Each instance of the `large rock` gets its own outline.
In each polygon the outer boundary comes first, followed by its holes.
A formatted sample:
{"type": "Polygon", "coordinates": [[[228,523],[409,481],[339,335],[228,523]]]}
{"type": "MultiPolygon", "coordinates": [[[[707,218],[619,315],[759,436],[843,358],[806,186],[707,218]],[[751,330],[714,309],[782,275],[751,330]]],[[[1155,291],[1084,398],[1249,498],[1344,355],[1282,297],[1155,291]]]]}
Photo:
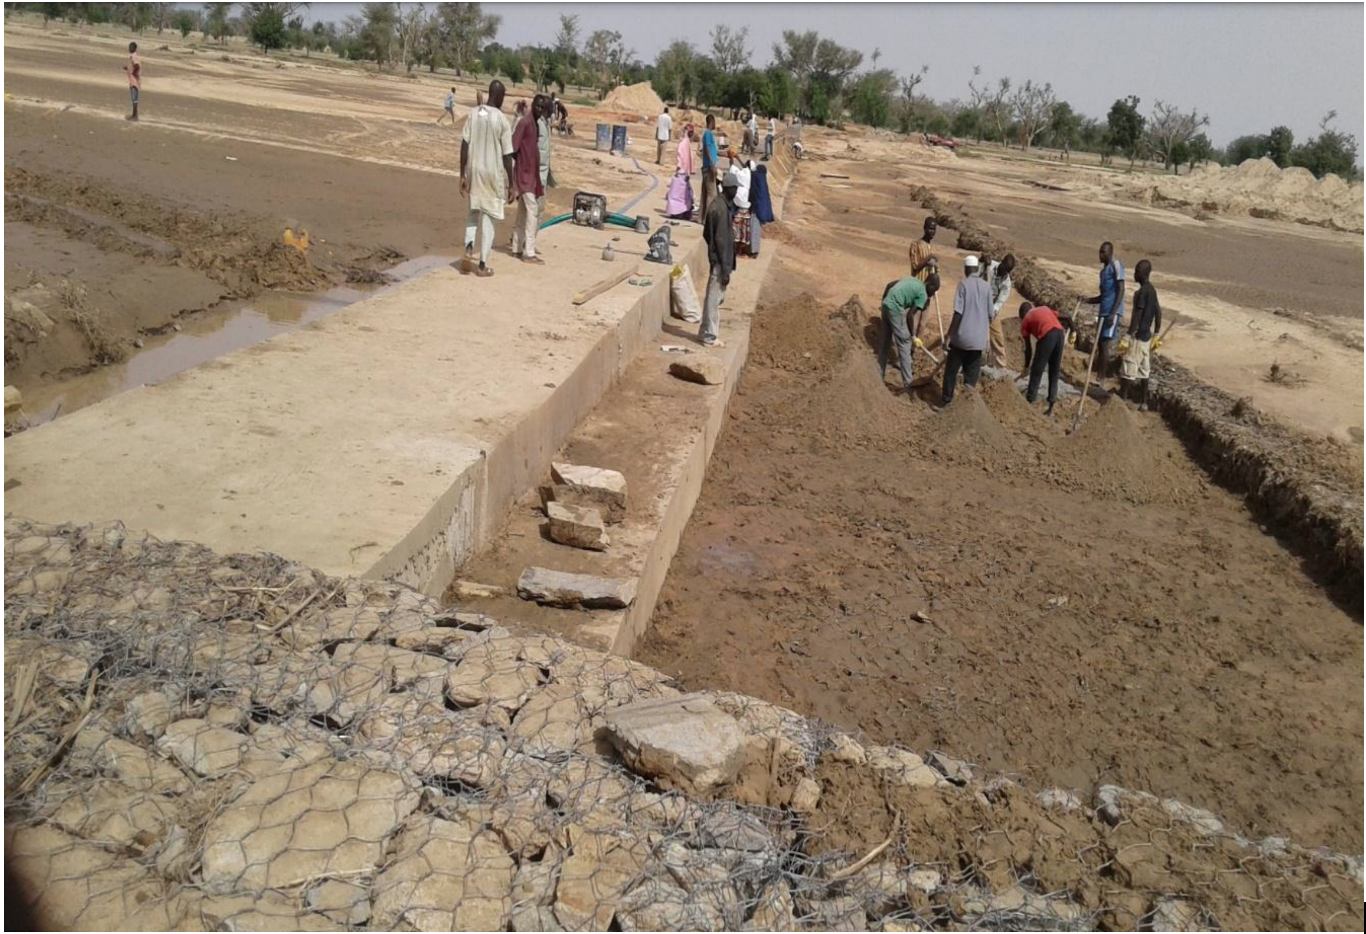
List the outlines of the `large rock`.
{"type": "Polygon", "coordinates": [[[553,501],[545,504],[550,538],[557,543],[590,550],[601,551],[606,549],[609,543],[601,512],[594,507],[575,506],[553,501]]]}
{"type": "Polygon", "coordinates": [[[911,787],[932,787],[943,781],[935,770],[928,766],[921,757],[909,751],[893,747],[872,746],[866,749],[868,765],[873,769],[896,781],[911,787]]]}
{"type": "Polygon", "coordinates": [[[177,721],[169,725],[157,743],[158,749],[173,757],[185,767],[206,778],[213,778],[224,774],[236,767],[242,758],[242,750],[250,740],[242,734],[215,726],[202,719],[192,718],[177,721]]]}
{"type": "Polygon", "coordinates": [[[691,694],[667,700],[636,702],[609,711],[606,718],[609,738],[628,766],[637,773],[684,792],[706,795],[735,780],[743,760],[744,734],[738,723],[704,695],[691,694]]]}
{"type": "Polygon", "coordinates": [[[627,504],[627,484],[624,476],[616,471],[600,468],[555,462],[552,466],[552,484],[541,489],[544,502],[555,501],[568,505],[585,506],[599,508],[608,522],[619,522],[624,518],[627,504]]]}
{"type": "Polygon", "coordinates": [[[645,841],[628,835],[587,831],[574,824],[567,829],[572,849],[571,855],[562,862],[553,911],[561,926],[568,930],[606,931],[629,888],[649,876],[649,847],[645,841]]]}
{"type": "Polygon", "coordinates": [[[472,823],[451,821],[424,815],[405,828],[396,839],[396,856],[375,879],[371,927],[380,930],[457,931],[506,931],[512,908],[511,894],[515,865],[496,836],[472,823]]]}
{"type": "Polygon", "coordinates": [[[569,608],[580,607],[595,609],[624,609],[636,599],[637,579],[610,578],[556,571],[537,567],[528,567],[518,580],[518,593],[522,598],[553,606],[569,608]]]}
{"type": "Polygon", "coordinates": [[[673,377],[686,381],[706,385],[719,385],[724,382],[726,375],[726,368],[720,360],[709,357],[699,357],[695,359],[676,361],[670,364],[669,371],[673,377]]]}
{"type": "Polygon", "coordinates": [[[325,877],[354,875],[375,868],[382,862],[386,841],[418,804],[420,794],[397,774],[368,767],[363,762],[325,759],[306,766],[270,774],[257,781],[206,826],[203,838],[202,876],[205,890],[222,894],[289,888],[303,882],[325,877]]]}

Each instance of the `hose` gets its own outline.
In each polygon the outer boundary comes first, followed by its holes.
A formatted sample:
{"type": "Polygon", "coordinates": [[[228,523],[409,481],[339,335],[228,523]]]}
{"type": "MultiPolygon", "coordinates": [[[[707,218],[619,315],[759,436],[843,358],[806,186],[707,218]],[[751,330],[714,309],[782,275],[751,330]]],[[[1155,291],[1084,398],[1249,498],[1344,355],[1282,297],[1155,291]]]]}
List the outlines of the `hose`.
{"type": "MultiPolygon", "coordinates": [[[[636,225],[635,218],[623,214],[614,212],[608,214],[605,219],[605,223],[634,230],[636,225]]],[[[539,225],[538,230],[542,230],[568,220],[572,219],[572,212],[559,215],[546,221],[539,225]]]]}

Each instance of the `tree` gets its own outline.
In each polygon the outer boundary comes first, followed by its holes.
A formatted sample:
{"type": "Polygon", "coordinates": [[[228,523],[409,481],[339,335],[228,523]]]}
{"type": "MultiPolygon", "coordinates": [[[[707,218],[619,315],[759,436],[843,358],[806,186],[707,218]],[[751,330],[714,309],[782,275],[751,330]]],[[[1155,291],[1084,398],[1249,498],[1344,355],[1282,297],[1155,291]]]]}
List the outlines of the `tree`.
{"type": "Polygon", "coordinates": [[[198,27],[198,17],[196,12],[187,10],[178,10],[174,19],[174,25],[179,31],[183,38],[185,38],[198,27]]]}
{"type": "Polygon", "coordinates": [[[1062,101],[1053,104],[1049,117],[1048,130],[1053,145],[1062,149],[1067,153],[1080,141],[1081,117],[1075,113],[1068,102],[1062,101]]]}
{"type": "Polygon", "coordinates": [[[970,90],[971,106],[975,117],[973,121],[977,143],[981,143],[987,110],[987,106],[991,96],[990,85],[984,81],[979,88],[978,81],[981,75],[981,65],[973,65],[973,75],[968,84],[970,90]]]}
{"type": "Polygon", "coordinates": [[[781,43],[775,43],[773,47],[773,64],[789,73],[793,78],[798,94],[797,109],[809,114],[809,101],[811,89],[811,79],[815,61],[816,50],[820,40],[817,32],[809,31],[800,33],[792,30],[783,30],[781,43]]]}
{"type": "Polygon", "coordinates": [[[914,125],[916,107],[915,90],[925,79],[929,69],[929,65],[923,65],[920,70],[909,75],[901,78],[899,84],[901,95],[898,108],[898,127],[901,133],[909,133],[914,125]]]}
{"type": "Polygon", "coordinates": [[[821,39],[817,42],[810,75],[811,115],[821,122],[827,123],[841,115],[845,83],[861,64],[863,56],[858,50],[846,48],[829,39],[821,39]]]}
{"type": "Polygon", "coordinates": [[[152,3],[131,2],[119,4],[115,8],[118,12],[119,21],[130,29],[140,34],[152,24],[154,12],[152,3]]]}
{"type": "Polygon", "coordinates": [[[898,87],[898,81],[895,73],[888,69],[865,72],[854,84],[850,101],[850,110],[854,120],[875,127],[885,127],[891,122],[892,110],[892,99],[898,87]]]}
{"type": "Polygon", "coordinates": [[[1236,166],[1249,159],[1261,158],[1267,154],[1267,137],[1253,134],[1239,137],[1229,143],[1225,151],[1225,159],[1228,164],[1236,166]]]}
{"type": "Polygon", "coordinates": [[[168,2],[157,2],[151,4],[151,22],[156,28],[159,35],[167,28],[171,26],[176,4],[168,2]]]}
{"type": "Polygon", "coordinates": [[[682,105],[697,95],[697,53],[691,44],[684,40],[675,40],[656,58],[656,76],[654,85],[656,89],[664,98],[682,105]]]}
{"type": "Polygon", "coordinates": [[[764,83],[759,92],[757,103],[760,111],[774,117],[781,117],[795,110],[797,103],[797,87],[790,73],[784,69],[772,64],[764,73],[764,83]]]}
{"type": "Polygon", "coordinates": [[[1021,148],[1026,151],[1031,148],[1036,138],[1048,124],[1057,98],[1050,83],[1036,84],[1028,78],[1023,84],[1018,87],[1009,102],[1011,111],[1018,127],[1021,148]]]}
{"type": "Polygon", "coordinates": [[[361,24],[357,37],[362,55],[382,66],[393,61],[398,8],[396,4],[384,2],[372,2],[363,4],[361,15],[361,24]]]}
{"type": "Polygon", "coordinates": [[[712,58],[721,72],[728,75],[734,74],[748,64],[751,52],[746,47],[748,36],[748,25],[733,31],[728,25],[718,24],[711,30],[712,48],[712,58]]]}
{"type": "Polygon", "coordinates": [[[878,60],[883,56],[880,47],[875,47],[870,56],[870,60],[874,68],[876,69],[878,60]]]}
{"type": "Polygon", "coordinates": [[[206,33],[221,43],[225,42],[226,38],[230,33],[229,19],[232,5],[231,3],[209,3],[206,8],[205,25],[206,33]]]}
{"type": "Polygon", "coordinates": [[[485,13],[478,2],[450,2],[439,4],[435,17],[437,21],[435,44],[440,54],[456,71],[457,75],[477,59],[482,47],[496,38],[501,22],[501,16],[485,13]]]}
{"type": "Polygon", "coordinates": [[[627,72],[634,66],[635,52],[625,47],[622,35],[619,31],[605,30],[598,30],[590,35],[585,45],[584,56],[593,68],[593,79],[601,94],[605,96],[607,91],[622,83],[627,72]]]}
{"type": "Polygon", "coordinates": [[[1139,98],[1132,95],[1126,98],[1116,100],[1112,106],[1107,117],[1108,126],[1105,141],[1108,146],[1129,158],[1131,166],[1138,157],[1143,138],[1145,120],[1138,110],[1139,98]]]}
{"type": "Polygon", "coordinates": [[[1294,139],[1293,132],[1286,126],[1277,126],[1270,131],[1266,138],[1266,155],[1274,161],[1280,168],[1285,168],[1291,165],[1292,152],[1294,148],[1294,139]]]}
{"type": "Polygon", "coordinates": [[[578,55],[578,42],[579,30],[577,14],[571,15],[559,14],[560,26],[554,41],[555,51],[564,56],[571,57],[578,55]]]}
{"type": "Polygon", "coordinates": [[[1318,179],[1333,173],[1346,180],[1356,179],[1357,141],[1354,136],[1332,129],[1331,124],[1338,114],[1331,109],[1320,122],[1318,136],[1294,148],[1292,155],[1293,165],[1309,169],[1318,179]]]}
{"type": "Polygon", "coordinates": [[[424,4],[420,3],[405,12],[397,3],[396,27],[400,41],[400,61],[405,72],[410,72],[422,50],[424,36],[429,32],[430,18],[426,12],[424,4]]]}
{"type": "Polygon", "coordinates": [[[1209,117],[1193,109],[1188,113],[1182,111],[1178,106],[1157,100],[1147,127],[1148,140],[1154,151],[1163,157],[1164,168],[1179,166],[1181,160],[1175,159],[1175,149],[1178,144],[1186,144],[1203,127],[1209,125],[1209,117]]]}
{"type": "Polygon", "coordinates": [[[1193,137],[1187,145],[1188,165],[1191,171],[1198,165],[1209,161],[1214,153],[1213,145],[1206,134],[1202,132],[1193,137]]]}
{"type": "Polygon", "coordinates": [[[247,28],[249,38],[266,53],[284,46],[286,28],[285,19],[288,14],[293,12],[294,4],[264,2],[244,4],[243,13],[247,28]]]}

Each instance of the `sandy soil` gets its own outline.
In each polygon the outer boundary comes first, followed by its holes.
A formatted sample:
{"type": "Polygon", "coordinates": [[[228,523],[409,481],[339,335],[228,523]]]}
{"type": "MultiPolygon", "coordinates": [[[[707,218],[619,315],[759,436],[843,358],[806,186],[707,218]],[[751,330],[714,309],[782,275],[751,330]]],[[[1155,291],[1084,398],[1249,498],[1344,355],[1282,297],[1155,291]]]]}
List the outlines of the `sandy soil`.
{"type": "MultiPolygon", "coordinates": [[[[381,272],[406,258],[456,255],[463,235],[464,211],[457,189],[459,134],[456,128],[435,125],[448,76],[383,76],[336,64],[267,60],[242,48],[194,50],[177,37],[143,41],[146,74],[140,124],[123,121],[127,100],[121,72],[123,38],[10,24],[5,29],[6,383],[40,397],[68,379],[136,356],[139,348],[171,337],[173,325],[212,330],[236,320],[245,305],[271,305],[274,295],[381,281],[381,272]],[[285,229],[308,231],[311,245],[304,254],[282,242],[285,229]]],[[[562,213],[579,187],[603,192],[617,205],[649,184],[630,163],[593,152],[591,140],[581,138],[555,141],[556,188],[548,194],[548,212],[562,213]]],[[[461,84],[459,100],[473,104],[474,87],[461,84]]],[[[514,269],[505,256],[494,265],[514,269]]]]}
{"type": "Polygon", "coordinates": [[[924,214],[906,204],[898,182],[848,163],[806,165],[775,238],[785,242],[756,324],[749,366],[640,658],[696,686],[748,692],[883,740],[936,748],[1036,780],[1086,789],[1105,780],[1171,795],[1214,810],[1247,832],[1287,832],[1301,842],[1358,851],[1362,840],[1361,626],[1298,570],[1297,561],[1258,526],[1237,498],[1210,484],[1159,420],[1112,401],[1100,406],[1073,437],[1002,383],[962,397],[943,416],[878,384],[866,317],[834,311],[854,291],[873,301],[903,264],[905,245],[924,214]],[[855,176],[850,182],[815,177],[823,171],[855,176]]]}

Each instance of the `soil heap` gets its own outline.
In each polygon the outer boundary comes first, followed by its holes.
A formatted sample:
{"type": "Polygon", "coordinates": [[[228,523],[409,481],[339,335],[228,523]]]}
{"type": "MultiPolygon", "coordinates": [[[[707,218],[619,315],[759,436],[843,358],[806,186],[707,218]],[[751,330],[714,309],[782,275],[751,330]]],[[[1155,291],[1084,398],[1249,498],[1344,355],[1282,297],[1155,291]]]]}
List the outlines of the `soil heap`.
{"type": "Polygon", "coordinates": [[[664,104],[648,80],[632,85],[621,85],[609,92],[599,105],[599,109],[632,114],[652,118],[662,112],[664,104]]]}

